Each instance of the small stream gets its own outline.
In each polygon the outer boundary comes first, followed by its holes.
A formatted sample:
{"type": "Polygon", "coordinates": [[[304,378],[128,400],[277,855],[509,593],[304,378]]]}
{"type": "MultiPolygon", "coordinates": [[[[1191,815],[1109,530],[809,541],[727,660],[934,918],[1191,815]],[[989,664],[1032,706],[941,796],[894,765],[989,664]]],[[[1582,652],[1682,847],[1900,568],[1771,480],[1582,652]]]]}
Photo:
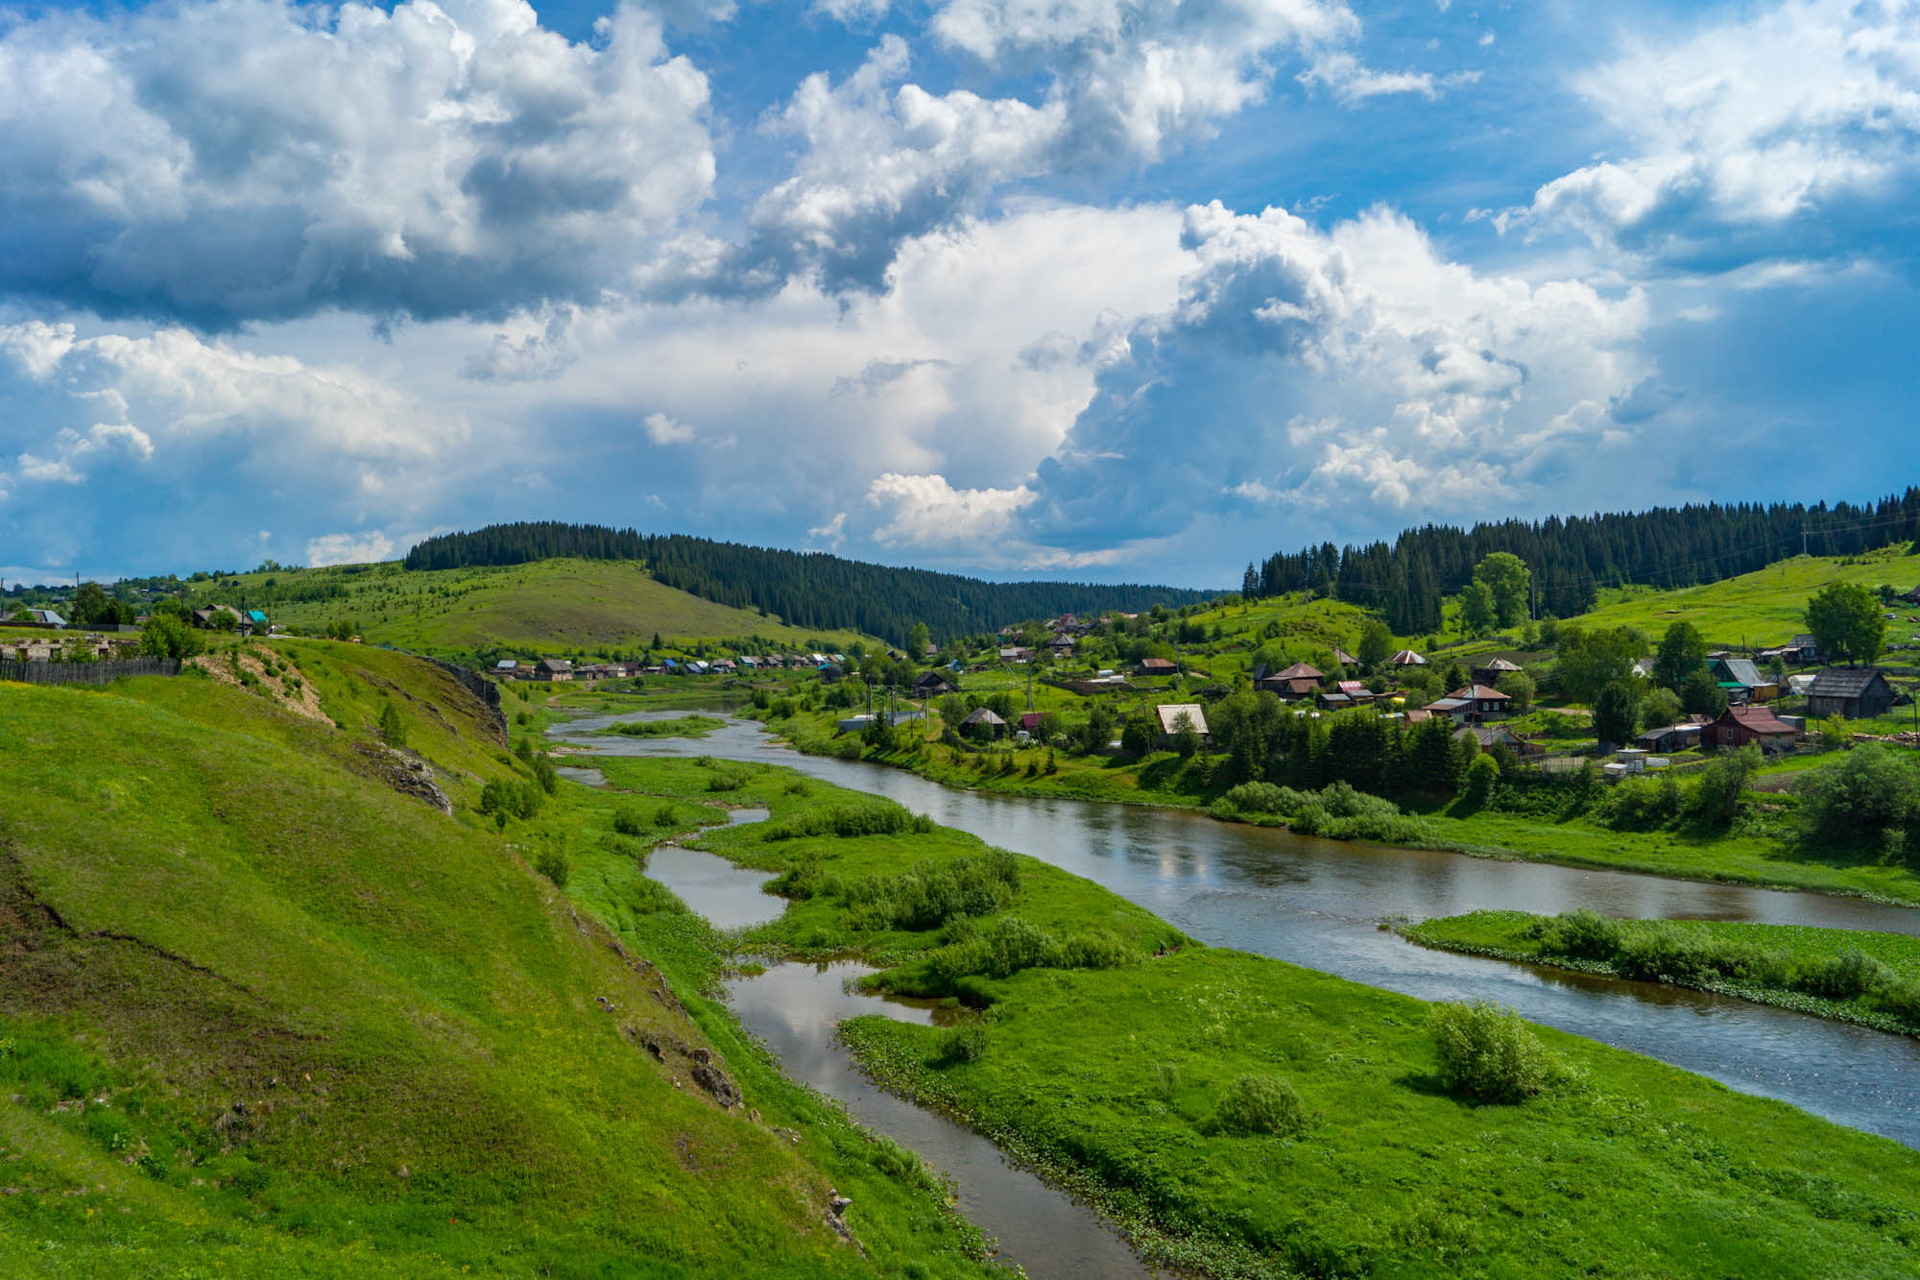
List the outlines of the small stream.
{"type": "Polygon", "coordinates": [[[612,755],[697,755],[782,765],[851,789],[884,796],[936,820],[1093,880],[1211,945],[1233,946],[1429,1000],[1486,999],[1512,1006],[1532,1020],[1654,1057],[1750,1093],[1781,1099],[1827,1118],[1920,1148],[1920,1041],[1722,996],[1423,949],[1377,927],[1380,917],[1426,918],[1485,908],[1511,908],[1551,914],[1581,906],[1611,914],[1767,922],[1920,934],[1920,911],[1841,898],[1307,838],[1285,831],[1222,823],[1189,811],[970,791],[947,787],[887,766],[802,755],[773,740],[754,722],[736,721],[700,740],[591,735],[626,715],[583,718],[555,728],[555,738],[612,755]]]}
{"type": "MultiPolygon", "coordinates": [[[[854,994],[848,984],[873,970],[854,962],[819,965],[781,962],[757,976],[734,978],[727,985],[730,1008],[743,1026],[769,1046],[788,1075],[840,1101],[856,1120],[899,1141],[953,1181],[962,1213],[997,1240],[1001,1259],[1021,1265],[1037,1280],[1149,1280],[1153,1273],[1097,1215],[1022,1168],[1009,1164],[990,1141],[949,1120],[877,1088],[853,1067],[834,1030],[844,1019],[873,1013],[927,1026],[943,1016],[935,1002],[854,994]]],[[[769,876],[740,868],[714,854],[664,845],[653,852],[646,873],[675,892],[692,909],[722,929],[746,928],[778,917],[786,903],[761,891],[769,876]]],[[[766,816],[766,810],[735,810],[734,814],[766,816]]]]}

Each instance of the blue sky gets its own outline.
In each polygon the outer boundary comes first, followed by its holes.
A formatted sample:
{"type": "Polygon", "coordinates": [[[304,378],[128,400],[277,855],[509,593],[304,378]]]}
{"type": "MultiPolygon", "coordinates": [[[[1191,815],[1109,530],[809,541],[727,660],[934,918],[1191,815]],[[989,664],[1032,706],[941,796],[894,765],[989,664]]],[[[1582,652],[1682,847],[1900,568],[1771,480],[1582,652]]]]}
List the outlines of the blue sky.
{"type": "Polygon", "coordinates": [[[674,530],[972,572],[1232,584],[1246,561],[1311,542],[1384,538],[1411,524],[1710,500],[1868,498],[1912,484],[1920,128],[1920,5],[1899,3],[1473,5],[1457,0],[931,0],[688,0],[534,8],[509,0],[325,8],[268,0],[181,0],[148,6],[19,7],[0,18],[0,570],[11,581],[393,556],[424,533],[510,519],[565,519],[674,530]]]}

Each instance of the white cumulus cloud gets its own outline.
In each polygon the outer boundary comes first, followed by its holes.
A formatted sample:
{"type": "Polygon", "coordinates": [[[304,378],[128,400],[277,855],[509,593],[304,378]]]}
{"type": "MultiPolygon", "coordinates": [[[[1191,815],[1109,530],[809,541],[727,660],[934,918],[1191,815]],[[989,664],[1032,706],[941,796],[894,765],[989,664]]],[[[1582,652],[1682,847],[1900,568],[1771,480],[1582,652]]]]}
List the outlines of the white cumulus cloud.
{"type": "Polygon", "coordinates": [[[0,25],[0,241],[0,290],[112,315],[141,315],[214,326],[342,308],[379,315],[493,314],[555,298],[591,300],[622,279],[640,248],[671,232],[706,199],[715,174],[703,73],[666,51],[657,17],[629,6],[602,20],[596,41],[575,43],[543,28],[525,0],[405,0],[389,9],[353,3],[332,7],[289,0],[187,0],[89,15],[60,9],[0,25]]]}

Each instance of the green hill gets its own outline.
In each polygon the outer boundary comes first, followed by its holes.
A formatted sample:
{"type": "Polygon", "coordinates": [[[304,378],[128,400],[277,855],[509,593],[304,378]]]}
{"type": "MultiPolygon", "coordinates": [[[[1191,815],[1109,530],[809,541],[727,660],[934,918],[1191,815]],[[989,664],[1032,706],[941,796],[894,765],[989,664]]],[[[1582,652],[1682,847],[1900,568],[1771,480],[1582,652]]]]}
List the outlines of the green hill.
{"type": "Polygon", "coordinates": [[[855,638],[853,633],[805,631],[758,612],[719,604],[664,585],[631,562],[559,559],[511,566],[407,571],[398,562],[252,573],[222,579],[219,586],[196,591],[196,597],[251,605],[268,611],[275,622],[301,630],[320,632],[337,620],[353,621],[367,640],[428,653],[501,649],[526,653],[578,649],[628,652],[646,648],[657,634],[667,642],[761,637],[769,647],[798,648],[820,641],[841,650],[855,638]]]}
{"type": "Polygon", "coordinates": [[[983,1275],[974,1245],[926,1179],[736,1041],[717,1044],[689,1013],[704,975],[660,970],[576,908],[471,809],[485,781],[528,778],[479,702],[439,670],[396,653],[319,641],[249,646],[242,684],[191,678],[129,680],[103,690],[0,686],[0,1276],[868,1275],[914,1257],[929,1275],[983,1275]],[[410,775],[369,731],[388,705],[454,805],[452,816],[394,786],[410,775]],[[862,1254],[827,1225],[832,1187],[854,1198],[862,1254]],[[705,1051],[747,1097],[725,1108],[696,1070],[705,1051]],[[318,714],[292,715],[280,703],[318,692],[318,714]]]}
{"type": "MultiPolygon", "coordinates": [[[[1794,556],[1747,574],[1703,586],[1666,591],[1645,587],[1629,587],[1603,593],[1601,603],[1578,621],[1597,626],[1633,625],[1656,637],[1675,621],[1693,622],[1711,644],[1766,646],[1785,642],[1805,630],[1803,616],[1807,600],[1822,587],[1832,582],[1849,582],[1873,588],[1888,584],[1903,594],[1920,582],[1920,556],[1913,556],[1905,544],[1843,558],[1794,556]]],[[[1920,626],[1904,622],[1889,625],[1889,641],[1908,641],[1920,626]]],[[[1909,606],[1894,606],[1901,618],[1920,612],[1909,606]]]]}

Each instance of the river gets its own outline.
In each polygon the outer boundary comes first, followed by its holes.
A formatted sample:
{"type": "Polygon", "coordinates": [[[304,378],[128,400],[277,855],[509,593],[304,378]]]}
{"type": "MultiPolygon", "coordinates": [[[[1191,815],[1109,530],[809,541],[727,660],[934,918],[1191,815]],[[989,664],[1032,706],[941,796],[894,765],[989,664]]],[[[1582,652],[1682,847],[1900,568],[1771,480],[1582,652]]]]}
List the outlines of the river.
{"type": "Polygon", "coordinates": [[[1920,934],[1920,911],[1855,900],[1308,838],[1283,831],[1223,823],[1186,811],[960,790],[884,766],[802,755],[773,740],[753,721],[734,721],[704,739],[636,739],[594,733],[624,715],[576,719],[553,731],[562,741],[616,755],[700,755],[784,765],[844,787],[887,797],[940,822],[1094,880],[1211,945],[1237,947],[1426,999],[1488,999],[1514,1007],[1530,1019],[1663,1060],[1747,1092],[1780,1099],[1828,1118],[1920,1148],[1920,1041],[1705,993],[1594,977],[1419,948],[1378,927],[1381,917],[1427,918],[1486,907],[1553,913],[1583,905],[1610,914],[1757,921],[1920,934]]]}

